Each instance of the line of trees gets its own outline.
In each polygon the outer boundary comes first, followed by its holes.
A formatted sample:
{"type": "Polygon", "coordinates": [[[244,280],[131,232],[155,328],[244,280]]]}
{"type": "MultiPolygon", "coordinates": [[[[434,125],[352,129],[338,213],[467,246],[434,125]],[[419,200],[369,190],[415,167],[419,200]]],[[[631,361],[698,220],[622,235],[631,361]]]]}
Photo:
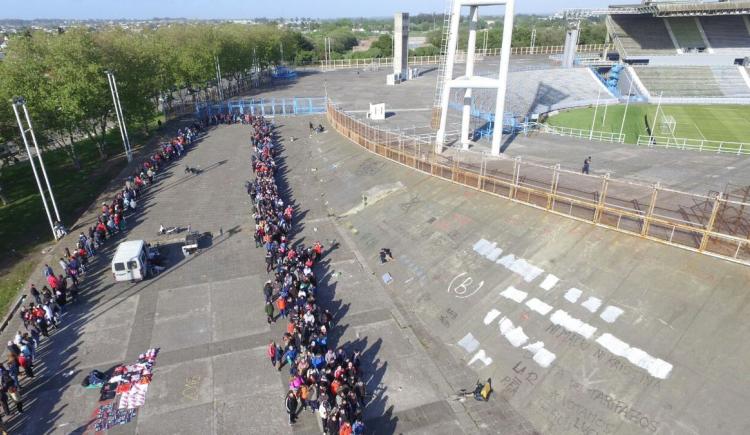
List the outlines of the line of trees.
{"type": "MultiPolygon", "coordinates": [[[[285,62],[299,64],[315,62],[325,58],[324,37],[331,37],[333,58],[352,57],[387,57],[392,55],[392,37],[382,33],[366,52],[351,52],[361,35],[352,31],[353,22],[349,20],[322,22],[314,33],[282,28],[275,25],[207,24],[184,24],[139,31],[111,28],[96,30],[76,28],[57,34],[31,30],[10,40],[4,60],[0,61],[0,144],[19,138],[9,99],[18,95],[25,97],[42,146],[54,145],[66,151],[74,165],[78,165],[76,141],[82,137],[90,139],[97,147],[102,158],[106,158],[105,133],[115,119],[105,70],[113,71],[116,76],[121,100],[129,123],[146,129],[161,104],[170,105],[173,99],[191,98],[199,97],[216,84],[215,59],[219,60],[223,76],[236,83],[244,79],[255,63],[261,70],[285,62]]],[[[566,23],[564,20],[543,20],[538,17],[519,16],[515,23],[513,46],[528,46],[532,27],[537,29],[536,46],[563,44],[566,23]]],[[[581,43],[603,42],[605,32],[602,20],[582,21],[581,43]]],[[[501,19],[490,25],[490,17],[483,17],[478,28],[487,30],[487,47],[499,47],[502,27],[501,19]]],[[[430,45],[411,51],[415,55],[439,55],[441,29],[427,34],[430,45]]],[[[413,22],[421,31],[441,24],[442,17],[425,14],[414,17],[413,22]]],[[[461,46],[465,45],[466,22],[461,25],[461,46]]],[[[375,25],[378,20],[367,21],[368,28],[375,25]]],[[[484,37],[480,35],[478,46],[483,47],[484,37]]],[[[386,25],[393,20],[383,19],[382,24],[386,25]]]]}
{"type": "Polygon", "coordinates": [[[106,128],[115,120],[110,90],[105,71],[113,71],[117,79],[120,98],[129,124],[147,129],[149,121],[153,121],[160,103],[169,104],[171,99],[182,97],[184,88],[195,96],[216,84],[215,59],[219,60],[223,77],[237,80],[247,76],[255,62],[261,69],[282,63],[282,56],[291,61],[302,52],[314,50],[313,44],[298,32],[283,30],[274,26],[214,25],[195,24],[165,27],[137,32],[113,28],[95,31],[75,28],[60,34],[29,32],[10,40],[5,57],[0,63],[0,143],[19,138],[10,100],[14,96],[25,97],[41,146],[53,145],[64,149],[75,166],[79,165],[76,147],[77,138],[85,137],[95,143],[102,158],[106,158],[105,149],[106,128]]]}

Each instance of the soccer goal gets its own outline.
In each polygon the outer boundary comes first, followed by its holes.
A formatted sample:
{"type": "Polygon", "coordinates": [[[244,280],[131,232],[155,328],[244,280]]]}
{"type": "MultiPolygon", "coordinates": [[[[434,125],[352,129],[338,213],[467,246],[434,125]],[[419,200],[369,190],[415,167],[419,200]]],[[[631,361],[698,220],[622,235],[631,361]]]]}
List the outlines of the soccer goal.
{"type": "Polygon", "coordinates": [[[676,121],[674,117],[675,116],[662,114],[659,121],[659,130],[662,135],[668,135],[674,137],[676,126],[676,121]]]}

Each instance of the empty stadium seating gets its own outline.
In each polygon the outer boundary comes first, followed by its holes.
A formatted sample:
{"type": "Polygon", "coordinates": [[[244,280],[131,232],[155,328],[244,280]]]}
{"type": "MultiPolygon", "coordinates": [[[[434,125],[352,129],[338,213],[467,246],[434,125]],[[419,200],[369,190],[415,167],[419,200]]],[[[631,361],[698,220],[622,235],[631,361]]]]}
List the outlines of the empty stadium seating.
{"type": "MultiPolygon", "coordinates": [[[[593,105],[599,96],[602,103],[606,102],[611,104],[616,101],[611,95],[606,92],[588,68],[575,68],[571,69],[550,69],[509,72],[505,111],[520,116],[585,105],[593,105]]],[[[495,102],[495,91],[474,90],[474,106],[478,111],[487,112],[494,112],[495,102]]],[[[451,102],[460,104],[463,100],[463,90],[456,89],[451,94],[451,102]]]]}
{"type": "Polygon", "coordinates": [[[662,91],[665,98],[698,98],[745,97],[750,96],[750,88],[745,84],[744,80],[736,66],[682,66],[678,67],[643,67],[635,68],[637,75],[653,97],[657,97],[662,91]]]}
{"type": "Polygon", "coordinates": [[[509,110],[519,114],[534,113],[541,113],[553,110],[585,104],[593,104],[599,96],[603,100],[613,97],[603,90],[603,87],[588,68],[575,68],[571,69],[561,69],[519,72],[509,74],[508,91],[509,110]]]}
{"type": "Polygon", "coordinates": [[[641,15],[613,15],[609,17],[610,28],[615,37],[620,41],[625,52],[625,56],[656,55],[665,55],[676,54],[676,48],[670,37],[663,19],[641,15]]]}
{"type": "Polygon", "coordinates": [[[712,48],[715,53],[727,53],[742,52],[746,54],[750,51],[750,33],[741,16],[718,16],[716,17],[701,17],[700,21],[712,48]]]}
{"type": "Polygon", "coordinates": [[[702,49],[706,47],[706,43],[703,39],[694,17],[679,17],[667,19],[671,29],[680,48],[687,52],[687,51],[695,49],[702,49]]]}
{"type": "Polygon", "coordinates": [[[734,97],[750,97],[750,89],[736,66],[716,66],[711,68],[714,74],[715,79],[725,96],[734,97]]]}

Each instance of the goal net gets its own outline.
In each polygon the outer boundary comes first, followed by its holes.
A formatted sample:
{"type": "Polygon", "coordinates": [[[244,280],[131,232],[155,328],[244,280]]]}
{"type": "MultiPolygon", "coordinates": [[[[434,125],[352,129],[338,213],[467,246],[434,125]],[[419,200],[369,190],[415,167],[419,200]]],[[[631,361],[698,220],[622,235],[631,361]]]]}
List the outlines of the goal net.
{"type": "Polygon", "coordinates": [[[661,134],[674,136],[675,131],[676,127],[676,121],[674,116],[662,114],[659,121],[659,129],[661,134]]]}

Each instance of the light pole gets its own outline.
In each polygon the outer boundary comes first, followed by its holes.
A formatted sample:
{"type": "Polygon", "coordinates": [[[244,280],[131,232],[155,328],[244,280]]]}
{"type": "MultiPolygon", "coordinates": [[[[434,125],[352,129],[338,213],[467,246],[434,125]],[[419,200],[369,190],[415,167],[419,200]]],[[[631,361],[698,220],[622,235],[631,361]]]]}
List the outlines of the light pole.
{"type": "Polygon", "coordinates": [[[224,99],[222,85],[221,73],[219,60],[218,56],[215,56],[216,75],[217,79],[217,87],[218,91],[219,99],[223,101],[224,99]]]}
{"type": "Polygon", "coordinates": [[[598,111],[599,104],[601,95],[601,89],[600,87],[597,97],[595,109],[592,121],[592,124],[589,137],[589,140],[592,140],[594,132],[596,122],[596,118],[598,111]]]}
{"type": "Polygon", "coordinates": [[[38,146],[24,97],[14,97],[12,100],[12,105],[21,135],[39,191],[53,236],[57,240],[60,236],[56,230],[56,226],[49,209],[46,196],[37,171],[33,153],[31,151],[26,133],[30,133],[36,153],[49,194],[57,222],[61,222],[61,219],[46,171],[41,153],[38,146]],[[25,120],[28,127],[25,129],[19,113],[19,108],[23,110],[25,120]]]}
{"type": "MultiPolygon", "coordinates": [[[[625,107],[622,121],[618,139],[622,138],[624,127],[629,106],[631,95],[633,84],[632,76],[631,78],[625,107]]],[[[624,138],[623,141],[624,143],[624,138]]]]}
{"type": "Polygon", "coordinates": [[[117,119],[126,155],[127,161],[132,162],[132,153],[128,135],[120,101],[115,77],[112,71],[105,70],[105,74],[107,75],[117,119]]]}

